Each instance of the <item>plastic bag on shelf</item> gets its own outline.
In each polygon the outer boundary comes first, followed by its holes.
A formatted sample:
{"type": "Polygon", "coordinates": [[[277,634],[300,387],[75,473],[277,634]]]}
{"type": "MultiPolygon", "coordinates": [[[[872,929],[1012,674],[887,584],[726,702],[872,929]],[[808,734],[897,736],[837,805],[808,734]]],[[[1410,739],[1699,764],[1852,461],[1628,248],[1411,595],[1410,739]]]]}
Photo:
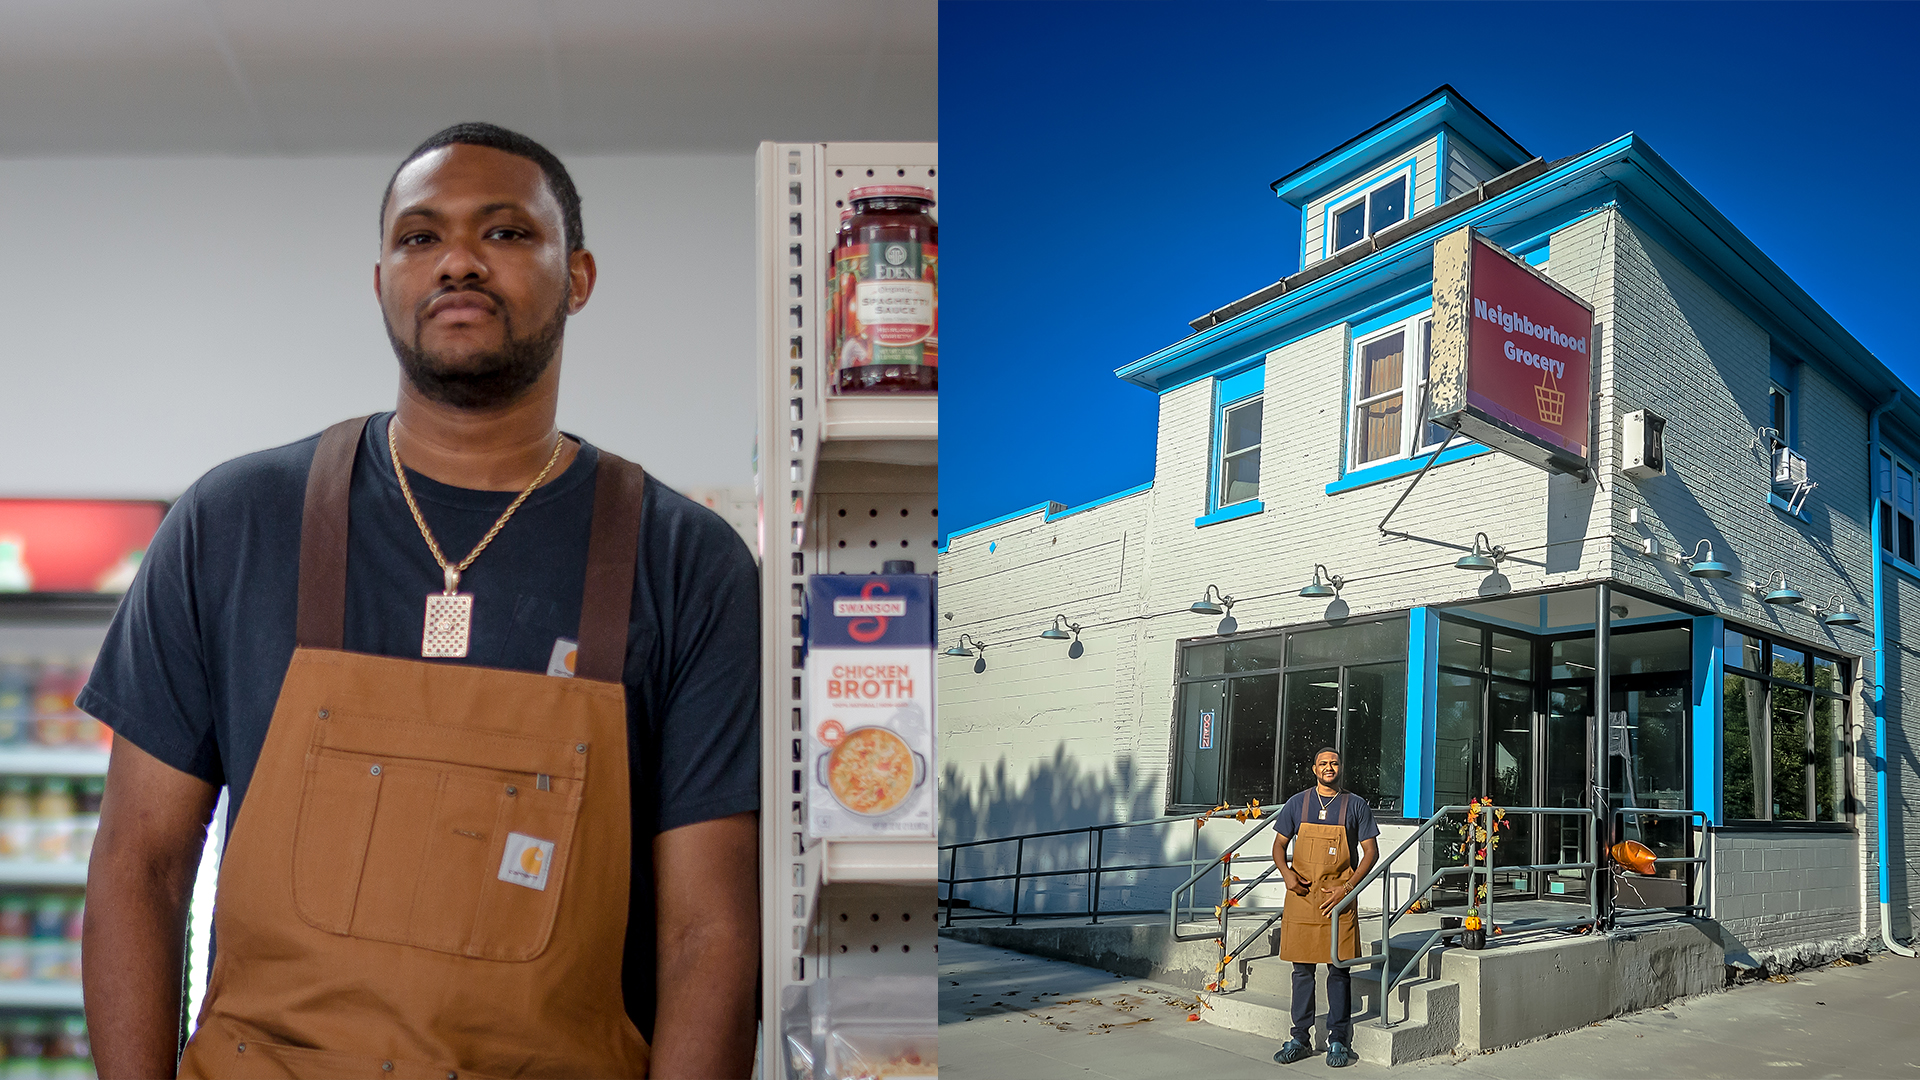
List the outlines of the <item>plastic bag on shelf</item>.
{"type": "Polygon", "coordinates": [[[808,987],[805,1002],[810,1011],[808,1059],[813,1068],[807,1080],[883,1080],[890,1077],[937,1075],[937,979],[930,976],[876,976],[819,979],[808,987]]]}

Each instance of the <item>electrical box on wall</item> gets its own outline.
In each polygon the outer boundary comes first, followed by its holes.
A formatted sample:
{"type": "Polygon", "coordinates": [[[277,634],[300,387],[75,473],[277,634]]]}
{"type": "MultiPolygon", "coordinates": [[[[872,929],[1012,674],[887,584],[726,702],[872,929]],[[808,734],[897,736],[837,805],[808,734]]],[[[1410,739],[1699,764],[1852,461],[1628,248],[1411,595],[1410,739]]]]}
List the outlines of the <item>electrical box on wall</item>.
{"type": "Polygon", "coordinates": [[[1644,479],[1665,474],[1664,445],[1664,418],[1643,409],[1627,413],[1622,417],[1621,446],[1621,469],[1629,478],[1644,479]]]}

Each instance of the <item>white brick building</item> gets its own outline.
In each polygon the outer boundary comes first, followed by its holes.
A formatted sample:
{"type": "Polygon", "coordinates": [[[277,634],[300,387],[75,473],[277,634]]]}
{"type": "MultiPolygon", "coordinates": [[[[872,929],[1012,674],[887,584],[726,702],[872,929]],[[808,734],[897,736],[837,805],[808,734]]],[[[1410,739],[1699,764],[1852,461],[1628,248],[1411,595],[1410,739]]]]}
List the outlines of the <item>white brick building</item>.
{"type": "MultiPolygon", "coordinates": [[[[1899,688],[1920,640],[1920,568],[1914,549],[1914,470],[1920,469],[1920,410],[1895,377],[1635,135],[1550,163],[1533,156],[1446,86],[1274,184],[1302,213],[1301,272],[1193,322],[1196,333],[1116,372],[1161,397],[1154,481],[1081,508],[1044,505],[954,533],[940,559],[943,645],[985,643],[976,660],[943,656],[940,666],[942,843],[1280,800],[1305,784],[1304,762],[1322,742],[1336,742],[1392,840],[1442,806],[1487,793],[1506,805],[1579,806],[1585,801],[1592,739],[1610,738],[1605,780],[1613,804],[1699,810],[1710,828],[1694,833],[1678,817],[1622,831],[1671,856],[1704,845],[1714,861],[1697,891],[1726,929],[1730,956],[1880,937],[1883,898],[1896,936],[1913,936],[1914,875],[1904,838],[1920,820],[1920,767],[1907,741],[1920,722],[1899,688]],[[1594,306],[1591,481],[1544,471],[1476,445],[1452,445],[1382,525],[1444,434],[1417,433],[1435,239],[1468,225],[1594,306]],[[1638,409],[1665,417],[1666,474],[1633,480],[1621,471],[1621,417],[1638,409]],[[1610,735],[1591,726],[1598,584],[1611,590],[1610,735]],[[1880,877],[1875,628],[1882,633],[1890,874],[1880,877]],[[1492,574],[1455,567],[1480,535],[1503,552],[1492,574]],[[1211,585],[1232,599],[1229,622],[1191,610],[1211,585]],[[1784,450],[1804,458],[1807,486],[1773,482],[1784,450]],[[1059,617],[1078,626],[1078,647],[1037,637],[1059,617]],[[1300,595],[1319,569],[1341,581],[1335,597],[1300,595]],[[1731,569],[1720,579],[1694,576],[1695,553],[1731,569]],[[1804,600],[1763,602],[1784,584],[1804,600]]],[[[1581,861],[1588,851],[1572,819],[1545,818],[1501,848],[1513,864],[1581,861]]],[[[1164,906],[1175,872],[1116,874],[1103,883],[1102,910],[1164,906]]],[[[1186,839],[1146,829],[1105,840],[1104,865],[1185,859],[1186,839]]],[[[1085,878],[1061,875],[1027,886],[1021,909],[1086,907],[1085,878]]],[[[1509,895],[1582,897],[1583,874],[1539,871],[1508,875],[1509,895]]],[[[1085,836],[1025,847],[1025,867],[1085,865],[1085,836]]],[[[1005,907],[1004,884],[960,889],[977,904],[1005,907]]],[[[1008,861],[984,848],[968,853],[975,875],[1008,861]]]]}

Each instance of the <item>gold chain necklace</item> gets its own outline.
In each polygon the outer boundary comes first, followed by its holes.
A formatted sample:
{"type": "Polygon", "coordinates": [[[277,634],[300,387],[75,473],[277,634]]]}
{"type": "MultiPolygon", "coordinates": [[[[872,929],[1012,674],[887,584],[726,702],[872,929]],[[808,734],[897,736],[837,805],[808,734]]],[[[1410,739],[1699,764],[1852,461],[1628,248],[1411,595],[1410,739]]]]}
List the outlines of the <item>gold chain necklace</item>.
{"type": "Polygon", "coordinates": [[[486,548],[522,504],[545,480],[558,460],[565,443],[565,434],[560,435],[543,469],[511,503],[467,556],[457,564],[449,563],[424,519],[411,490],[398,454],[394,431],[395,423],[390,419],[387,434],[390,456],[404,499],[423,538],[444,575],[445,592],[427,595],[421,653],[423,657],[465,657],[468,652],[472,618],[473,594],[458,592],[460,577],[486,548]]]}

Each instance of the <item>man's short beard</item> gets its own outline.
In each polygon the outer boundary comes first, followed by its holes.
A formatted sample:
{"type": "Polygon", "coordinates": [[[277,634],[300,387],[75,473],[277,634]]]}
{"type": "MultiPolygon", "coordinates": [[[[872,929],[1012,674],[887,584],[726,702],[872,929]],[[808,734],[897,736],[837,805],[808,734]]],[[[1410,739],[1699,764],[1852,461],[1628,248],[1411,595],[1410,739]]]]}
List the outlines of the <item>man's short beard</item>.
{"type": "Polygon", "coordinates": [[[557,355],[566,325],[568,297],[564,297],[548,321],[530,336],[516,337],[512,321],[499,297],[489,295],[495,302],[503,320],[504,340],[502,348],[474,356],[458,367],[420,347],[418,323],[414,342],[404,342],[394,331],[390,320],[385,320],[389,339],[407,381],[427,399],[464,410],[484,411],[508,405],[517,400],[540,379],[557,355]]]}

